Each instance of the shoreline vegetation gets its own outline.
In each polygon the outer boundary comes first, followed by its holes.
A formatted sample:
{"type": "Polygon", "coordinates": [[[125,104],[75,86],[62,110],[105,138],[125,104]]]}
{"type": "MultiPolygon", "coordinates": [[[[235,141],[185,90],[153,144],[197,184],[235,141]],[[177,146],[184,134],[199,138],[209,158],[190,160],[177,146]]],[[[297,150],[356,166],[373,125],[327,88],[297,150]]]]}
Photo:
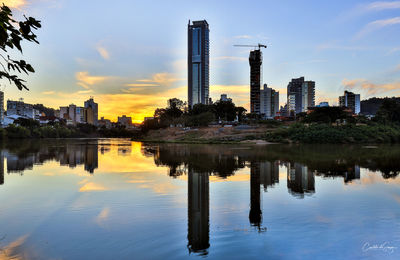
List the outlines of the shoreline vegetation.
{"type": "Polygon", "coordinates": [[[210,105],[196,104],[190,111],[185,111],[183,102],[177,99],[170,99],[166,108],[156,110],[154,118],[145,120],[139,129],[134,130],[126,129],[123,125],[111,128],[99,127],[88,124],[78,124],[74,126],[69,126],[61,122],[43,125],[32,119],[20,119],[16,123],[0,129],[0,139],[47,138],[131,138],[131,140],[152,143],[216,144],[272,144],[277,143],[358,144],[400,143],[400,105],[397,101],[389,99],[385,100],[373,119],[360,115],[356,116],[348,113],[345,109],[338,107],[328,107],[314,108],[308,113],[297,114],[291,121],[263,120],[255,115],[245,113],[245,108],[237,107],[231,102],[220,101],[210,105]]]}
{"type": "Polygon", "coordinates": [[[219,128],[211,127],[205,127],[188,130],[184,130],[177,128],[173,128],[166,130],[154,130],[150,131],[144,136],[137,138],[132,138],[133,141],[138,141],[150,143],[166,143],[201,144],[256,144],[261,145],[283,143],[288,144],[292,143],[329,144],[370,144],[393,143],[400,143],[400,127],[391,125],[382,125],[378,124],[370,125],[360,125],[352,124],[335,126],[326,124],[318,124],[308,125],[300,123],[295,123],[291,124],[283,124],[274,128],[266,128],[260,125],[251,127],[246,130],[237,130],[233,127],[228,129],[224,127],[219,128]]]}

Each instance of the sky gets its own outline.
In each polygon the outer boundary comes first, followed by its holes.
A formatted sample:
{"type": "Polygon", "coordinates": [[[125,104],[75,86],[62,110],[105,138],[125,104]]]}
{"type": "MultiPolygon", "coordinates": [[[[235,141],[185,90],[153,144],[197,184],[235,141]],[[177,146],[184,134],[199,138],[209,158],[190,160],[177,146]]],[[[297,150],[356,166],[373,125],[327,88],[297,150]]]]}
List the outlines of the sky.
{"type": "Polygon", "coordinates": [[[112,120],[123,114],[132,117],[134,122],[141,122],[145,116],[152,116],[156,107],[166,107],[168,98],[176,97],[187,101],[187,20],[207,20],[210,26],[210,96],[216,101],[224,92],[237,104],[249,108],[249,48],[232,47],[236,44],[265,44],[269,47],[263,50],[263,82],[280,92],[280,104],[285,105],[287,84],[291,79],[303,76],[316,82],[316,102],[328,101],[332,105],[337,104],[339,95],[348,90],[361,94],[361,100],[376,96],[400,96],[400,1],[359,1],[351,0],[323,1],[319,0],[243,1],[203,1],[154,0],[150,1],[122,0],[109,1],[97,0],[1,0],[11,7],[16,18],[21,19],[23,14],[42,20],[42,27],[37,32],[40,45],[24,42],[22,55],[12,52],[13,58],[20,57],[32,64],[36,72],[28,76],[20,75],[27,80],[28,91],[21,91],[4,80],[0,81],[6,100],[23,98],[26,103],[39,103],[55,108],[73,103],[83,106],[83,102],[92,96],[99,105],[99,115],[112,120]]]}

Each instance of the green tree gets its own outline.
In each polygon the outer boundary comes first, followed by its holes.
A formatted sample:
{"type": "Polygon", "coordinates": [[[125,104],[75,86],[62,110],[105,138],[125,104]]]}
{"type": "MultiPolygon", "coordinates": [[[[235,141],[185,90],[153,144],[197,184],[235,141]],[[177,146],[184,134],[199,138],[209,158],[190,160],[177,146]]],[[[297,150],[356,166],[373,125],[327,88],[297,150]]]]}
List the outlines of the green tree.
{"type": "Polygon", "coordinates": [[[0,48],[4,51],[0,55],[2,59],[0,63],[1,67],[0,72],[0,79],[5,78],[9,80],[10,84],[14,83],[19,90],[25,89],[28,90],[24,80],[12,73],[16,72],[20,73],[23,72],[27,74],[30,72],[34,74],[34,68],[24,60],[15,60],[5,55],[10,49],[14,49],[14,47],[22,53],[21,41],[25,40],[39,44],[36,34],[32,31],[41,27],[41,22],[31,17],[24,16],[25,20],[23,21],[18,21],[13,18],[11,9],[3,4],[0,8],[0,48]]]}
{"type": "Polygon", "coordinates": [[[383,102],[376,115],[376,120],[379,122],[385,123],[394,122],[400,122],[400,105],[396,100],[392,99],[385,99],[383,102]]]}

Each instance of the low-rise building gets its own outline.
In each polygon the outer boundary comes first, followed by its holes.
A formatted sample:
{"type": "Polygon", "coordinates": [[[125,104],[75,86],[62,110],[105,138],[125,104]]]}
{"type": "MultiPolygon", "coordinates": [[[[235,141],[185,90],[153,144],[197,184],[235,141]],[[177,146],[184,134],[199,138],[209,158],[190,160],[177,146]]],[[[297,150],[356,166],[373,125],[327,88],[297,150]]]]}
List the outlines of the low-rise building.
{"type": "Polygon", "coordinates": [[[85,108],[83,107],[79,107],[73,104],[71,104],[68,106],[60,107],[59,114],[59,118],[66,120],[67,124],[72,125],[74,125],[80,123],[84,123],[86,122],[85,117],[85,108]]]}
{"type": "Polygon", "coordinates": [[[228,98],[227,94],[221,94],[220,101],[228,102],[232,102],[232,99],[230,98],[228,98]]]}
{"type": "Polygon", "coordinates": [[[33,105],[31,104],[24,103],[22,99],[18,101],[7,100],[7,116],[16,116],[30,119],[34,119],[38,116],[40,115],[39,111],[33,108],[33,105]]]}
{"type": "Polygon", "coordinates": [[[102,118],[98,121],[98,125],[101,127],[103,127],[103,126],[107,128],[108,129],[112,127],[112,124],[110,120],[108,119],[103,118],[105,117],[100,117],[102,118]]]}
{"type": "Polygon", "coordinates": [[[118,121],[117,122],[122,125],[126,127],[127,128],[133,127],[132,126],[132,118],[130,117],[125,116],[127,115],[123,115],[120,117],[118,117],[118,121]]]}

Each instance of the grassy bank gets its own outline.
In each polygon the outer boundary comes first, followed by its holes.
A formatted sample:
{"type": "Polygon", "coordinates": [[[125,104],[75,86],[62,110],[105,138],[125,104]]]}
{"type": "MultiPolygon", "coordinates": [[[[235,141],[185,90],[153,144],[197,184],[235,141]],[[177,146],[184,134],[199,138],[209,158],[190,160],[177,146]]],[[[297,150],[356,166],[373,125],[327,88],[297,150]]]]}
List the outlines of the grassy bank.
{"type": "Polygon", "coordinates": [[[400,127],[394,124],[390,125],[377,124],[367,125],[358,125],[352,124],[341,126],[334,126],[326,124],[316,124],[308,125],[299,123],[286,127],[281,127],[275,130],[266,133],[265,140],[272,142],[286,143],[290,142],[303,143],[369,143],[373,144],[376,143],[400,143],[400,127]]]}

